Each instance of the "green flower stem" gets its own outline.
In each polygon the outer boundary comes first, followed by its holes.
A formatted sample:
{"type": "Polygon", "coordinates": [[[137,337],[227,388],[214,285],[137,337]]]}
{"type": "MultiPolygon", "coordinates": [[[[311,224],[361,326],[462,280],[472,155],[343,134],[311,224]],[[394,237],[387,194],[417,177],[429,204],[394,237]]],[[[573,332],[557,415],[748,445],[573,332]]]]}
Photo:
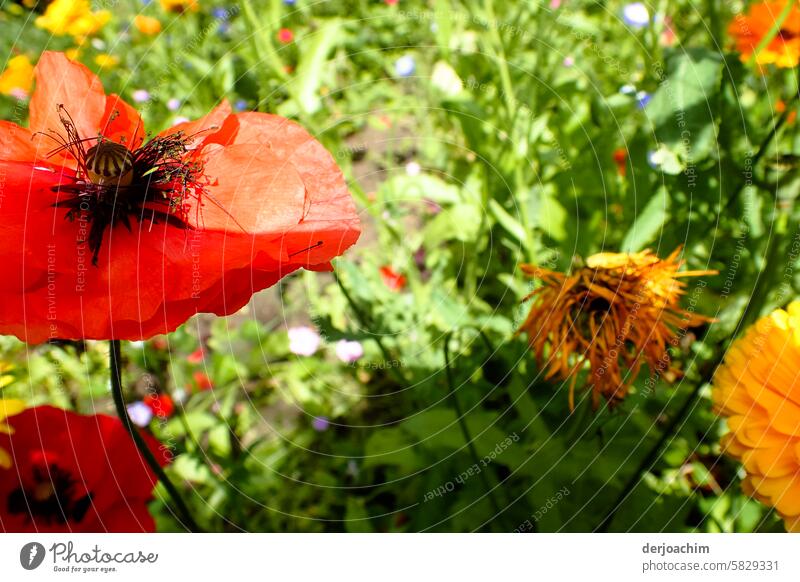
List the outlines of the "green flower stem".
{"type": "Polygon", "coordinates": [[[121,349],[119,340],[110,340],[110,349],[109,358],[111,382],[111,389],[117,413],[125,428],[133,440],[138,450],[164,487],[170,496],[179,516],[179,520],[182,526],[189,531],[194,532],[201,531],[174,485],[170,480],[128,415],[123,394],[121,372],[121,349]]]}
{"type": "MultiPolygon", "coordinates": [[[[787,121],[792,109],[792,104],[800,98],[800,94],[795,93],[788,102],[785,109],[763,140],[751,161],[750,167],[754,170],[766,153],[769,146],[772,141],[787,121]]],[[[747,184],[747,180],[743,180],[738,188],[734,189],[729,197],[725,206],[724,212],[729,212],[743,190],[747,184]]]]}
{"type": "MultiPolygon", "coordinates": [[[[336,272],[335,270],[332,274],[340,290],[344,296],[349,306],[359,321],[361,325],[371,327],[371,318],[361,310],[336,272]]],[[[379,335],[376,334],[371,337],[377,344],[386,362],[390,362],[394,360],[391,353],[382,341],[379,335]]],[[[391,365],[388,370],[389,374],[401,385],[405,383],[405,378],[391,365]]]]}
{"type": "MultiPolygon", "coordinates": [[[[466,422],[466,418],[457,395],[450,363],[449,342],[454,332],[449,332],[444,339],[444,354],[446,378],[448,386],[448,395],[455,410],[459,426],[467,447],[475,465],[480,465],[481,459],[475,447],[474,442],[466,422]]],[[[500,521],[502,522],[502,516],[504,511],[497,500],[494,493],[495,488],[489,481],[484,471],[480,471],[478,474],[490,502],[500,521]]]]}

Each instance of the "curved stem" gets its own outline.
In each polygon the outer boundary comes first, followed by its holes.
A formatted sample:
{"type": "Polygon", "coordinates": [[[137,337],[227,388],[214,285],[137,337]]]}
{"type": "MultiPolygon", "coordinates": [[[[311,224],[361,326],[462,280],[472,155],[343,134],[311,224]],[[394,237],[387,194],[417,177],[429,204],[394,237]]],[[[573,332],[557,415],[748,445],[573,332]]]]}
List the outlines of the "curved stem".
{"type": "MultiPolygon", "coordinates": [[[[794,102],[800,98],[800,92],[794,94],[786,105],[786,107],[763,140],[755,154],[751,160],[750,165],[753,171],[766,153],[769,146],[772,141],[787,121],[791,111],[791,107],[794,102]]],[[[748,184],[748,180],[743,180],[737,188],[733,189],[725,205],[724,212],[729,212],[741,193],[748,184]]]]}
{"type": "MultiPolygon", "coordinates": [[[[444,352],[446,379],[448,386],[448,395],[451,400],[456,413],[459,426],[468,449],[475,465],[480,466],[481,460],[466,422],[464,413],[457,396],[450,364],[449,346],[449,342],[452,336],[452,331],[444,338],[444,352]]],[[[480,470],[478,474],[486,491],[491,504],[498,517],[502,515],[503,511],[494,494],[494,489],[488,479],[484,471],[480,470]]]]}
{"type": "Polygon", "coordinates": [[[170,480],[128,415],[122,389],[121,366],[121,349],[119,340],[110,340],[109,362],[111,381],[111,389],[117,413],[125,428],[133,440],[138,450],[164,487],[170,496],[179,516],[179,521],[183,527],[192,532],[200,532],[199,527],[182,499],[175,486],[170,480]]]}

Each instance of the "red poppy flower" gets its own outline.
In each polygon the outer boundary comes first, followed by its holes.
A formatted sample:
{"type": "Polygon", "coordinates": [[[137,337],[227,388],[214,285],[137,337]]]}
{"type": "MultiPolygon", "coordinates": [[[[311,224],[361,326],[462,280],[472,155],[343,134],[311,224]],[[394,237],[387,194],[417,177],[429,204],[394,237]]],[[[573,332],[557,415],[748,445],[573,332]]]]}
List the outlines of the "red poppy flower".
{"type": "Polygon", "coordinates": [[[400,291],[405,287],[407,280],[405,276],[397,272],[390,266],[384,266],[379,269],[379,272],[384,283],[391,291],[400,291]]]}
{"type": "Polygon", "coordinates": [[[155,416],[162,419],[171,417],[174,412],[174,403],[172,399],[169,395],[161,393],[148,393],[143,399],[143,401],[151,410],[155,416]]]}
{"type": "Polygon", "coordinates": [[[280,43],[285,44],[291,43],[294,39],[294,35],[293,31],[287,28],[281,28],[278,33],[277,37],[280,43]]]}
{"type": "Polygon", "coordinates": [[[200,371],[198,371],[193,374],[193,379],[198,390],[202,391],[212,389],[214,385],[208,375],[200,371]]]}
{"type": "MultiPolygon", "coordinates": [[[[0,434],[0,445],[9,451],[13,459],[13,466],[0,472],[0,530],[6,532],[154,532],[154,522],[147,508],[157,479],[143,459],[119,419],[104,415],[85,416],[48,406],[28,409],[8,420],[14,431],[13,435],[0,434]]],[[[143,435],[161,463],[166,463],[165,451],[150,435],[143,435]]]]}
{"type": "Polygon", "coordinates": [[[187,357],[187,361],[192,364],[198,364],[204,361],[205,356],[203,348],[198,348],[187,357]]]}
{"type": "Polygon", "coordinates": [[[614,163],[617,167],[618,176],[625,177],[627,168],[628,151],[624,148],[618,148],[614,150],[612,155],[614,163]]]}
{"type": "Polygon", "coordinates": [[[330,154],[300,126],[278,116],[253,112],[234,114],[225,102],[201,120],[179,124],[146,141],[139,113],[115,95],[106,96],[98,79],[83,65],[69,61],[62,53],[44,52],[36,68],[36,86],[30,102],[30,128],[0,121],[0,276],[0,334],[11,334],[32,343],[53,339],[142,339],[171,331],[199,311],[227,315],[243,307],[254,292],[270,286],[296,269],[331,270],[330,261],[356,242],[360,231],[354,205],[341,173],[330,154]]]}

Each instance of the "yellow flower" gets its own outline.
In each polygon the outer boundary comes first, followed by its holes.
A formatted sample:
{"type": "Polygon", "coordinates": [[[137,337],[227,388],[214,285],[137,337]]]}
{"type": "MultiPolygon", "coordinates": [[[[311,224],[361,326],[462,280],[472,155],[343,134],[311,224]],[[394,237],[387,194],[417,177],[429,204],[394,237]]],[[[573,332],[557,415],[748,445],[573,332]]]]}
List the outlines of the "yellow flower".
{"type": "Polygon", "coordinates": [[[107,54],[99,54],[94,59],[95,63],[102,68],[111,68],[115,66],[119,63],[119,58],[113,55],[107,54]]]}
{"type": "MultiPolygon", "coordinates": [[[[25,403],[18,400],[0,398],[0,433],[12,434],[14,429],[5,422],[5,418],[18,414],[25,409],[25,403]]],[[[0,447],[0,468],[8,469],[11,466],[12,460],[8,452],[0,447]]]]}
{"type": "Polygon", "coordinates": [[[0,76],[0,93],[20,97],[27,97],[32,87],[33,81],[33,67],[29,59],[23,55],[18,55],[9,60],[7,68],[0,76]]]}
{"type": "Polygon", "coordinates": [[[745,332],[744,336],[734,342],[714,377],[712,395],[715,410],[727,419],[728,432],[721,441],[726,452],[742,462],[747,475],[743,482],[745,492],[764,503],[775,508],[784,520],[787,530],[800,532],[800,301],[795,301],[785,310],[779,309],[758,321],[745,332]]]}
{"type": "Polygon", "coordinates": [[[142,34],[149,35],[157,35],[162,29],[160,21],[155,18],[142,15],[137,15],[134,19],[134,25],[142,34]]]}
{"type": "Polygon", "coordinates": [[[54,0],[47,8],[44,14],[36,19],[36,25],[56,35],[71,35],[79,39],[84,38],[97,32],[109,21],[111,14],[106,10],[92,12],[89,0],[54,0]]]}
{"type": "Polygon", "coordinates": [[[11,364],[0,362],[0,389],[4,388],[13,383],[14,381],[14,376],[7,373],[14,369],[11,364]]]}
{"type": "Polygon", "coordinates": [[[571,379],[569,395],[570,409],[574,408],[574,389],[579,373],[588,366],[587,386],[592,390],[592,402],[595,409],[603,396],[612,407],[626,396],[642,365],[646,363],[652,375],[672,379],[679,373],[671,364],[668,348],[677,344],[687,328],[711,321],[707,317],[680,309],[679,302],[685,285],[679,278],[712,274],[716,271],[678,271],[682,264],[678,249],[664,261],[648,250],[636,253],[599,253],[588,258],[585,265],[568,275],[529,265],[521,265],[522,272],[541,280],[543,284],[523,300],[533,299],[529,314],[517,333],[527,332],[529,345],[539,364],[547,369],[546,378],[571,379]],[[623,368],[629,370],[623,378],[623,368]]]}
{"type": "Polygon", "coordinates": [[[199,7],[198,0],[160,0],[160,4],[163,10],[167,12],[180,13],[188,11],[197,11],[199,7]]]}

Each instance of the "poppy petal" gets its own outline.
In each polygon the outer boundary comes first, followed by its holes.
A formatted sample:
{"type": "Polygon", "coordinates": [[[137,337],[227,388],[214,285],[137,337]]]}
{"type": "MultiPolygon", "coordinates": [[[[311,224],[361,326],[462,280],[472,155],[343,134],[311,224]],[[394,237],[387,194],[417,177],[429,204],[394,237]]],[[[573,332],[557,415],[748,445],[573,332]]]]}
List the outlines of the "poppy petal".
{"type": "Polygon", "coordinates": [[[126,145],[131,150],[138,148],[143,142],[145,133],[143,121],[136,110],[116,95],[111,94],[106,99],[105,110],[100,123],[100,133],[109,140],[126,145]]]}
{"type": "Polygon", "coordinates": [[[102,85],[97,77],[84,65],[69,60],[62,53],[46,51],[41,56],[35,68],[36,85],[29,105],[30,117],[29,127],[32,132],[64,131],[59,116],[59,105],[64,105],[76,128],[80,137],[95,137],[100,130],[106,107],[106,98],[102,85]]]}
{"type": "Polygon", "coordinates": [[[202,204],[202,209],[192,209],[196,201],[191,202],[188,216],[192,225],[207,230],[236,231],[240,229],[249,234],[265,233],[273,237],[279,235],[286,229],[298,224],[303,217],[305,198],[305,185],[291,164],[279,159],[266,146],[235,145],[227,147],[213,145],[204,148],[202,155],[204,159],[204,173],[212,183],[206,188],[208,195],[202,204]]]}

